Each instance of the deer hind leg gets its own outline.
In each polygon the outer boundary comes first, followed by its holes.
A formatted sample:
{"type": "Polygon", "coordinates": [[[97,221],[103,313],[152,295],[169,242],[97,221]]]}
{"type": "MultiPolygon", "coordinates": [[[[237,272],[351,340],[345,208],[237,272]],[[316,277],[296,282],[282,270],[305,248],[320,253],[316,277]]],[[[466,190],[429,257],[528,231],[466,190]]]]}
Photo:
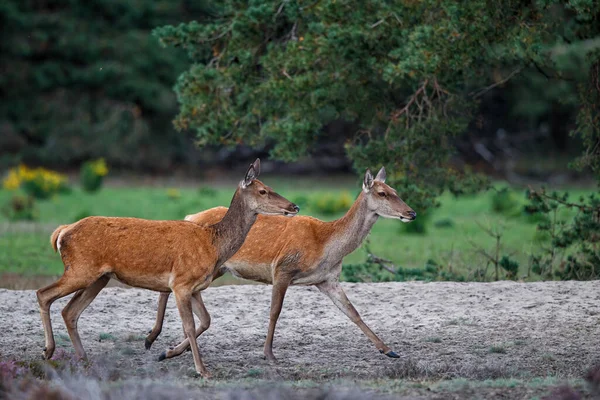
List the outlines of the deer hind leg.
{"type": "Polygon", "coordinates": [[[195,325],[192,306],[192,293],[186,289],[176,289],[174,292],[176,299],[177,305],[183,324],[186,336],[190,343],[196,371],[197,373],[206,378],[210,377],[210,375],[203,364],[195,336],[195,325]]]}
{"type": "Polygon", "coordinates": [[[42,353],[45,359],[50,359],[54,353],[55,345],[50,315],[50,308],[53,302],[72,293],[82,289],[88,286],[89,282],[78,280],[74,280],[65,273],[59,280],[43,288],[39,289],[36,293],[39,305],[41,317],[44,329],[45,339],[45,346],[42,353]]]}
{"type": "Polygon", "coordinates": [[[76,355],[78,358],[85,359],[86,355],[77,328],[78,319],[82,313],[91,303],[103,288],[106,286],[110,279],[108,276],[102,276],[91,285],[84,289],[77,292],[61,312],[70,337],[75,349],[76,355]]]}
{"type": "Polygon", "coordinates": [[[337,307],[357,325],[376,347],[380,352],[392,358],[399,358],[399,356],[393,351],[364,323],[359,314],[345,294],[339,282],[335,281],[336,282],[324,282],[316,285],[318,289],[329,297],[337,307]]]}
{"type": "Polygon", "coordinates": [[[145,340],[145,347],[148,351],[156,339],[160,334],[162,330],[166,308],[170,294],[170,292],[161,292],[159,296],[156,319],[154,326],[148,335],[145,340]]]}
{"type": "Polygon", "coordinates": [[[273,348],[273,340],[277,321],[281,312],[285,295],[291,281],[286,277],[285,279],[279,278],[280,279],[275,279],[272,290],[272,296],[270,314],[269,328],[264,347],[264,355],[269,361],[276,362],[277,360],[273,353],[272,346],[273,348]]]}
{"type": "MultiPolygon", "coordinates": [[[[145,340],[145,348],[149,350],[154,342],[161,333],[168,299],[170,293],[166,292],[160,294],[159,299],[156,318],[155,325],[145,340]]],[[[210,325],[210,317],[207,312],[199,292],[193,295],[192,303],[194,312],[200,320],[201,324],[197,331],[197,336],[204,332],[210,325]],[[203,320],[201,315],[206,315],[208,319],[207,323],[203,320]],[[200,305],[195,302],[199,299],[200,305]],[[199,308],[202,307],[203,311],[199,308]]],[[[220,268],[213,276],[212,281],[214,281],[222,276],[226,272],[226,268],[220,268]]],[[[188,348],[189,342],[185,338],[186,347],[181,351],[183,352],[188,348]]],[[[164,358],[170,358],[180,354],[179,353],[168,356],[164,354],[164,358]]],[[[176,347],[178,348],[182,343],[176,347]]]]}
{"type": "MultiPolygon", "coordinates": [[[[211,319],[209,314],[203,302],[200,292],[197,292],[192,295],[192,306],[194,314],[200,319],[200,326],[196,330],[196,338],[197,338],[210,327],[211,319]]],[[[190,339],[186,338],[175,347],[164,352],[161,356],[159,360],[163,360],[167,358],[171,358],[180,355],[189,348],[190,339]]]]}

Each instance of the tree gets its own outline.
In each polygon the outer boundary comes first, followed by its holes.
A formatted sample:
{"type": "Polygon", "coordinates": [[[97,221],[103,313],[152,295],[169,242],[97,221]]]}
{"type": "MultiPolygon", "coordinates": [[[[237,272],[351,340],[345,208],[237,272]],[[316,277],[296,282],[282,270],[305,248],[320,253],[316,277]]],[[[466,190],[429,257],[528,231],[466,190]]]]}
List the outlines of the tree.
{"type": "Polygon", "coordinates": [[[171,87],[186,65],[185,54],[172,49],[164,50],[150,34],[151,29],[158,25],[200,17],[208,12],[206,8],[188,5],[189,1],[121,0],[82,1],[68,0],[39,1],[27,0],[8,0],[0,3],[0,23],[2,27],[2,40],[0,44],[0,91],[2,98],[0,111],[0,167],[22,161],[47,165],[77,164],[88,159],[103,156],[114,166],[165,169],[174,159],[185,157],[186,138],[172,128],[171,121],[177,110],[176,100],[171,87]]]}
{"type": "MultiPolygon", "coordinates": [[[[193,22],[156,29],[155,33],[163,44],[184,48],[193,62],[192,67],[181,75],[176,86],[180,107],[175,123],[178,128],[195,130],[201,144],[272,144],[272,156],[284,160],[293,160],[308,153],[320,135],[326,134],[328,125],[341,120],[351,124],[346,149],[357,170],[384,164],[391,172],[392,182],[409,202],[422,210],[435,205],[435,197],[447,189],[457,193],[482,186],[482,181],[452,166],[453,139],[472,123],[478,100],[490,90],[505,83],[524,71],[554,75],[562,79],[563,74],[557,53],[561,49],[581,55],[590,52],[580,46],[586,38],[598,36],[597,1],[581,1],[575,6],[557,1],[528,2],[505,0],[492,3],[480,0],[465,2],[448,0],[394,1],[323,0],[319,1],[244,1],[226,0],[205,23],[193,22]]],[[[582,121],[593,119],[587,112],[578,118],[584,137],[595,137],[598,128],[582,121]]]]}

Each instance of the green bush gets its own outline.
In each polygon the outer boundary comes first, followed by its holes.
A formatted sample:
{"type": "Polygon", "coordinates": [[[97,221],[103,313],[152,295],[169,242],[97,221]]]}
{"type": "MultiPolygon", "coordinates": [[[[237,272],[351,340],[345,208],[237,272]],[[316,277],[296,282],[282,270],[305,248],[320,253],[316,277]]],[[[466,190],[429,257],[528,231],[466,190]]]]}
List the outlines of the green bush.
{"type": "Polygon", "coordinates": [[[441,229],[444,229],[453,228],[454,226],[455,225],[453,220],[449,218],[445,218],[445,219],[438,220],[434,222],[434,227],[441,229]]]}
{"type": "Polygon", "coordinates": [[[202,197],[207,197],[212,198],[216,197],[217,193],[217,191],[216,190],[212,188],[207,186],[203,186],[198,189],[198,195],[202,197]]]}
{"type": "Polygon", "coordinates": [[[85,162],[82,166],[80,171],[80,175],[81,183],[83,189],[88,192],[95,192],[101,188],[103,183],[104,176],[108,173],[108,169],[103,158],[97,160],[85,162]]]}
{"type": "Polygon", "coordinates": [[[39,214],[35,205],[35,201],[32,196],[14,195],[9,200],[2,209],[2,213],[8,219],[12,221],[18,221],[22,220],[29,221],[37,220],[39,214]]]}
{"type": "Polygon", "coordinates": [[[403,223],[400,227],[401,232],[408,233],[408,234],[425,235],[427,232],[427,228],[429,224],[431,217],[431,209],[428,213],[420,213],[415,220],[408,223],[403,223]]]}
{"type": "Polygon", "coordinates": [[[331,193],[325,193],[314,196],[310,204],[310,208],[316,212],[325,215],[332,215],[346,212],[350,208],[353,203],[353,199],[348,192],[344,192],[339,195],[331,193]]]}
{"type": "Polygon", "coordinates": [[[499,214],[507,216],[515,216],[521,213],[520,207],[520,203],[515,195],[512,191],[507,188],[504,188],[499,190],[492,196],[491,201],[491,208],[493,212],[499,214]]]}
{"type": "Polygon", "coordinates": [[[548,193],[543,189],[527,192],[530,201],[526,208],[528,213],[541,215],[536,236],[543,236],[544,240],[538,241],[539,247],[531,257],[531,271],[547,279],[557,278],[563,280],[594,280],[600,278],[600,251],[598,245],[600,241],[600,197],[596,194],[591,194],[587,198],[581,197],[576,201],[570,201],[568,192],[561,194],[556,192],[548,193]]]}

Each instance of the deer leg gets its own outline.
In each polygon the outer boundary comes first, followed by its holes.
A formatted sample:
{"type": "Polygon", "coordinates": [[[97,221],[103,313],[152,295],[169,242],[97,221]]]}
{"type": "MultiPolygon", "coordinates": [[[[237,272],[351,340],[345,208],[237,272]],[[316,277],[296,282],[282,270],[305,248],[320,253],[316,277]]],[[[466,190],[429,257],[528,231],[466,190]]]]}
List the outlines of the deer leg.
{"type": "Polygon", "coordinates": [[[393,351],[364,323],[359,314],[345,294],[339,282],[324,282],[316,285],[318,289],[329,297],[338,308],[356,324],[376,347],[380,352],[392,358],[399,358],[399,356],[393,351]]]}
{"type": "Polygon", "coordinates": [[[162,329],[166,308],[170,294],[170,292],[161,292],[159,296],[157,311],[156,321],[154,326],[148,335],[145,340],[145,347],[148,351],[150,349],[153,343],[160,334],[162,329]]]}
{"type": "MultiPolygon", "coordinates": [[[[192,307],[195,315],[199,318],[200,322],[200,326],[196,329],[196,338],[198,337],[205,331],[210,327],[211,319],[209,314],[203,302],[200,291],[193,294],[192,301],[192,307]]],[[[179,355],[189,348],[189,341],[186,337],[184,340],[175,347],[166,351],[164,354],[164,358],[171,358],[179,355]]]]}
{"type": "Polygon", "coordinates": [[[44,329],[45,337],[45,346],[42,353],[45,359],[50,359],[54,353],[55,347],[55,343],[50,315],[50,308],[53,302],[72,293],[82,289],[89,285],[85,282],[73,280],[66,275],[63,275],[59,280],[43,288],[39,289],[36,293],[39,305],[41,317],[44,329]]]}
{"type": "Polygon", "coordinates": [[[184,329],[188,340],[189,340],[195,365],[196,372],[205,378],[209,378],[210,376],[202,361],[197,343],[195,337],[195,325],[191,300],[192,298],[192,293],[187,289],[176,289],[174,292],[180,316],[183,322],[184,329]]]}
{"type": "MultiPolygon", "coordinates": [[[[168,299],[170,293],[166,292],[160,293],[158,305],[156,321],[154,326],[145,340],[145,348],[150,349],[153,343],[161,333],[165,313],[168,299]]],[[[192,303],[194,308],[194,312],[198,317],[200,319],[201,325],[197,330],[201,333],[197,333],[198,336],[207,329],[210,324],[210,320],[209,319],[207,328],[203,330],[201,329],[204,324],[200,314],[203,314],[197,307],[193,298],[192,303]]],[[[212,281],[214,281],[222,276],[226,270],[222,267],[213,275],[212,281]]],[[[186,346],[183,351],[187,349],[188,343],[186,342],[186,346]]],[[[204,312],[208,315],[205,307],[204,312]]],[[[200,298],[200,302],[202,302],[201,296],[200,298]]],[[[180,354],[175,354],[172,356],[179,355],[180,354]]],[[[197,296],[200,296],[199,291],[197,296]]],[[[204,307],[203,302],[201,307],[204,307]]]]}
{"type": "Polygon", "coordinates": [[[269,328],[264,347],[264,355],[269,361],[276,362],[277,360],[274,355],[272,349],[273,345],[273,341],[276,324],[280,314],[286,292],[290,282],[288,279],[282,279],[278,280],[275,280],[272,290],[272,297],[270,315],[269,328]]]}
{"type": "Polygon", "coordinates": [[[70,337],[75,349],[76,356],[81,359],[85,359],[86,355],[77,329],[77,323],[81,314],[91,303],[103,288],[106,286],[110,279],[108,276],[101,276],[96,282],[84,289],[77,292],[61,312],[70,337]]]}

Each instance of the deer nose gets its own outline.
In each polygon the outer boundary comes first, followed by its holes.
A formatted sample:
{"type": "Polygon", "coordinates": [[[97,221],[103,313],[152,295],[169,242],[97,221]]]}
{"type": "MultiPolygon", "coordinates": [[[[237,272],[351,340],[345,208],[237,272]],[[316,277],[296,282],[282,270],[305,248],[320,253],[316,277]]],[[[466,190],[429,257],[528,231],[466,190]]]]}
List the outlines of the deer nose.
{"type": "Polygon", "coordinates": [[[415,213],[417,212],[411,210],[411,212],[410,210],[407,214],[414,220],[415,219],[417,214],[415,213]]]}
{"type": "Polygon", "coordinates": [[[298,206],[294,204],[292,204],[292,207],[295,212],[298,213],[300,210],[299,206],[298,206]]]}

